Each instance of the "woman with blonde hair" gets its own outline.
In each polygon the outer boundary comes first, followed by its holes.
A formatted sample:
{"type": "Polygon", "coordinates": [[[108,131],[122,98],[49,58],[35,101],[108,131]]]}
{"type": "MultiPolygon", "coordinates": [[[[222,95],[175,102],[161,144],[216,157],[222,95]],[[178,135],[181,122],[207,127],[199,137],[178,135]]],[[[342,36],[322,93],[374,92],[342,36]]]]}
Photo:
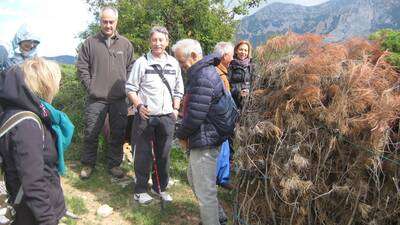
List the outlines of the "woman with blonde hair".
{"type": "Polygon", "coordinates": [[[60,68],[56,63],[40,58],[33,58],[26,61],[22,64],[9,70],[0,76],[0,101],[3,111],[0,115],[1,134],[0,143],[0,155],[3,160],[3,170],[7,190],[10,195],[9,203],[14,203],[16,214],[12,225],[57,225],[59,220],[64,216],[66,210],[63,193],[60,183],[60,174],[65,174],[63,155],[64,150],[68,147],[72,137],[74,127],[65,114],[53,108],[50,104],[58,91],[61,78],[60,68]]]}
{"type": "Polygon", "coordinates": [[[245,40],[240,40],[234,48],[234,58],[231,62],[229,66],[228,73],[229,80],[231,87],[231,93],[238,107],[238,108],[242,108],[243,99],[248,95],[252,78],[253,69],[252,63],[251,52],[252,48],[250,42],[245,40]]]}

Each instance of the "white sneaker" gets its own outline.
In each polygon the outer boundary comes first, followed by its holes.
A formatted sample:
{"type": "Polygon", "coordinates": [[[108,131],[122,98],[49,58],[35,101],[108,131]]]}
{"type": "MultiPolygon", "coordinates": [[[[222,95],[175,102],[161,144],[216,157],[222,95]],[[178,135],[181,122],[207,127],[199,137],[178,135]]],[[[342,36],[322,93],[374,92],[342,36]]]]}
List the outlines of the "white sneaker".
{"type": "Polygon", "coordinates": [[[134,196],[134,200],[137,201],[141,204],[146,204],[150,203],[153,199],[149,194],[145,193],[135,193],[134,196]]]}
{"type": "Polygon", "coordinates": [[[173,198],[172,200],[171,194],[170,196],[167,192],[161,192],[160,194],[155,191],[156,190],[151,189],[151,192],[156,195],[162,198],[164,202],[165,201],[168,202],[172,202],[173,198]]]}

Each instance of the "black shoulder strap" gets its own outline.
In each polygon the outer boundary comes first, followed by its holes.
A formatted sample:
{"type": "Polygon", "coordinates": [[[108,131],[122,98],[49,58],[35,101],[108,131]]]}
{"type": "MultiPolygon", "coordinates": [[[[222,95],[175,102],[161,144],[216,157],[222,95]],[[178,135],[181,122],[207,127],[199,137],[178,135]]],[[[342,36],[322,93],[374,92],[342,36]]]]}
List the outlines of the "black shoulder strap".
{"type": "MultiPolygon", "coordinates": [[[[173,105],[173,97],[172,90],[168,82],[164,76],[162,71],[156,66],[158,65],[150,65],[157,73],[163,82],[166,86],[169,92],[171,97],[172,103],[173,105]]],[[[142,55],[144,56],[146,60],[148,60],[147,55],[147,54],[142,55]]]]}
{"type": "MultiPolygon", "coordinates": [[[[29,111],[22,111],[15,114],[5,121],[3,125],[0,128],[0,138],[5,134],[11,129],[19,123],[25,120],[30,119],[35,121],[43,132],[43,141],[44,139],[44,133],[41,121],[39,117],[34,113],[29,111]]],[[[20,204],[23,196],[23,191],[21,186],[18,191],[18,192],[14,201],[15,206],[16,205],[20,204]]]]}
{"type": "Polygon", "coordinates": [[[164,76],[162,71],[156,66],[158,65],[151,65],[158,74],[163,82],[167,88],[170,94],[172,102],[173,104],[173,97],[171,88],[168,82],[164,76]]]}

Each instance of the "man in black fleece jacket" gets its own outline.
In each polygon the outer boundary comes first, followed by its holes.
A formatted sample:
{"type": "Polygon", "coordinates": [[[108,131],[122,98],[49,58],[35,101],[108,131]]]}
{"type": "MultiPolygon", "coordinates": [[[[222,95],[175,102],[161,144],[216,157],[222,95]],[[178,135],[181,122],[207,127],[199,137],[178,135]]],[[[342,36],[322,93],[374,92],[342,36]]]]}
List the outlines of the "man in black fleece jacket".
{"type": "Polygon", "coordinates": [[[118,16],[118,11],[114,8],[110,7],[106,7],[100,10],[101,31],[97,34],[88,38],[81,47],[76,65],[78,70],[77,74],[88,94],[85,112],[85,122],[84,145],[81,160],[83,167],[80,175],[82,179],[89,178],[95,166],[97,156],[98,138],[100,132],[107,114],[109,115],[110,131],[109,149],[107,157],[108,161],[108,167],[110,174],[120,179],[124,174],[120,167],[123,156],[123,151],[122,147],[127,119],[127,109],[125,89],[125,83],[134,62],[133,55],[133,47],[129,40],[117,33],[116,29],[118,16]]]}

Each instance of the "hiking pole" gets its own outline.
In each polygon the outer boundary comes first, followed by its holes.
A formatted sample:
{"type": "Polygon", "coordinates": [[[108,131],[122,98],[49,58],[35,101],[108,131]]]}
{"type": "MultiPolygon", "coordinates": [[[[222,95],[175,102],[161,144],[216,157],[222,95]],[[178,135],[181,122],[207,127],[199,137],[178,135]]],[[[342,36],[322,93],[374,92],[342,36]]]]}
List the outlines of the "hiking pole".
{"type": "Polygon", "coordinates": [[[162,212],[165,208],[165,204],[166,204],[163,199],[161,195],[160,177],[159,176],[158,172],[158,168],[155,155],[154,148],[154,139],[151,140],[151,145],[153,161],[153,166],[156,179],[157,186],[158,192],[160,198],[161,210],[162,212]]]}

